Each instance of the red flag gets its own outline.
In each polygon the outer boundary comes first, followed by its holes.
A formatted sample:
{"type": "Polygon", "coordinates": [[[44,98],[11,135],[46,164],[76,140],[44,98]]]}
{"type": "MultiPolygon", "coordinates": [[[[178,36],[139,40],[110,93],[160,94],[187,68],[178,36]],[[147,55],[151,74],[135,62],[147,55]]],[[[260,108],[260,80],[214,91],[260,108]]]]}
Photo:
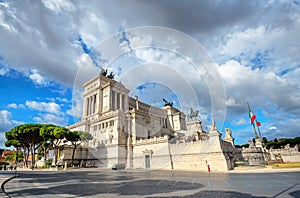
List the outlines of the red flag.
{"type": "Polygon", "coordinates": [[[256,118],[255,114],[253,114],[250,110],[249,115],[250,120],[251,118],[251,124],[253,124],[256,118]]]}
{"type": "Polygon", "coordinates": [[[261,123],[258,121],[256,121],[256,123],[257,127],[261,126],[261,123]]]}
{"type": "Polygon", "coordinates": [[[248,105],[249,113],[249,117],[251,121],[251,124],[254,124],[254,122],[256,119],[256,118],[255,114],[252,113],[250,107],[249,103],[247,103],[248,105]]]}

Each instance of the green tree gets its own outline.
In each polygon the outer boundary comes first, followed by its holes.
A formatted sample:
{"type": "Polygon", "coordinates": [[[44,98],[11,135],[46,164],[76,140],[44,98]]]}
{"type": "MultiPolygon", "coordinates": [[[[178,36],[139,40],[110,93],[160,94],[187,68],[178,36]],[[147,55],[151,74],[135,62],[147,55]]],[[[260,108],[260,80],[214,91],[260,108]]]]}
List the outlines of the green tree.
{"type": "Polygon", "coordinates": [[[7,140],[5,144],[8,147],[12,146],[23,149],[24,161],[24,165],[28,168],[28,158],[31,153],[31,168],[34,168],[35,162],[35,150],[41,146],[44,148],[44,156],[47,151],[48,146],[54,149],[55,156],[54,163],[57,164],[57,152],[58,148],[65,136],[68,131],[66,128],[53,125],[41,124],[24,124],[15,127],[9,131],[5,133],[6,138],[7,140]]]}
{"type": "Polygon", "coordinates": [[[31,155],[31,168],[33,169],[35,165],[35,153],[36,149],[40,146],[43,140],[41,136],[40,135],[40,130],[42,127],[42,125],[40,124],[28,124],[26,129],[25,132],[26,141],[28,142],[31,155]]]}
{"type": "Polygon", "coordinates": [[[55,127],[51,134],[50,141],[50,146],[52,146],[54,150],[54,163],[56,166],[57,162],[58,150],[59,146],[62,144],[63,138],[64,140],[67,134],[68,134],[69,130],[63,127],[58,126],[56,127],[55,127]]]}
{"type": "Polygon", "coordinates": [[[265,137],[263,137],[262,142],[262,143],[267,144],[268,142],[267,138],[265,137]]]}
{"type": "Polygon", "coordinates": [[[87,140],[91,140],[93,138],[91,134],[87,132],[79,131],[69,131],[69,133],[67,133],[66,138],[67,141],[70,141],[73,146],[72,156],[71,165],[74,165],[74,158],[76,150],[81,143],[87,141],[87,140]]]}
{"type": "Polygon", "coordinates": [[[28,167],[28,152],[29,154],[27,147],[28,149],[28,144],[23,137],[23,135],[21,131],[25,128],[25,125],[21,125],[15,127],[9,131],[5,133],[5,134],[7,141],[5,142],[5,146],[7,147],[14,146],[17,150],[21,148],[22,150],[23,148],[23,158],[25,167],[28,167]]]}
{"type": "Polygon", "coordinates": [[[50,148],[52,148],[52,146],[51,141],[52,143],[55,139],[54,134],[54,130],[57,126],[50,124],[44,124],[41,129],[40,132],[40,136],[41,136],[43,140],[42,147],[41,151],[43,152],[44,160],[44,167],[46,167],[47,154],[50,148]]]}

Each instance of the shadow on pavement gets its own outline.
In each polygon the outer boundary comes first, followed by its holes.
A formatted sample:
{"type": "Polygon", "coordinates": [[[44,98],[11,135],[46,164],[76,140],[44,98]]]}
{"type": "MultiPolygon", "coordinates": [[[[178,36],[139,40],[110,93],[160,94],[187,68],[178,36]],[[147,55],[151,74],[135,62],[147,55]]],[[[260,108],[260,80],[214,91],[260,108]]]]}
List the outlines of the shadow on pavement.
{"type": "Polygon", "coordinates": [[[300,190],[298,190],[296,191],[290,192],[289,195],[293,197],[298,198],[300,197],[300,190]]]}
{"type": "MultiPolygon", "coordinates": [[[[204,190],[206,191],[201,191],[191,195],[183,196],[176,196],[174,197],[182,198],[190,198],[188,197],[195,198],[204,198],[211,197],[228,198],[266,198],[268,197],[260,196],[254,196],[250,194],[240,193],[241,192],[227,191],[220,191],[214,190],[208,191],[210,190],[204,190]]],[[[164,198],[164,196],[159,196],[156,198],[164,198]]],[[[175,196],[171,196],[173,197],[175,196]]]]}
{"type": "MultiPolygon", "coordinates": [[[[31,195],[35,196],[40,195],[44,195],[67,194],[79,196],[90,196],[97,195],[101,197],[101,194],[124,195],[133,195],[142,196],[155,194],[176,192],[182,190],[196,190],[205,186],[201,184],[192,184],[188,182],[184,182],[180,181],[176,182],[172,181],[155,179],[143,180],[127,175],[107,175],[101,174],[89,175],[89,179],[85,179],[82,175],[78,180],[78,175],[74,175],[70,172],[68,173],[61,173],[59,180],[56,174],[32,173],[34,174],[20,174],[18,178],[25,184],[27,183],[28,188],[24,189],[10,189],[9,195],[13,197],[18,197],[24,195],[31,195]],[[45,187],[42,185],[38,187],[29,184],[37,181],[40,185],[46,183],[45,187]]],[[[89,174],[88,172],[80,174],[89,174]]]]}
{"type": "MultiPolygon", "coordinates": [[[[254,196],[250,194],[234,191],[212,190],[202,189],[206,186],[202,184],[180,181],[172,181],[160,179],[143,179],[135,177],[133,174],[124,172],[111,172],[103,173],[85,171],[76,173],[71,171],[72,172],[46,173],[37,172],[27,173],[20,173],[18,177],[20,185],[25,185],[26,189],[16,189],[10,188],[9,195],[13,197],[20,197],[23,195],[34,195],[32,196],[45,195],[46,198],[47,195],[66,194],[73,196],[94,196],[101,197],[101,195],[110,195],[113,197],[122,196],[131,196],[164,197],[163,194],[173,193],[178,197],[226,197],[230,198],[234,197],[257,198],[263,198],[263,196],[254,196]],[[184,195],[188,193],[193,193],[195,194],[184,195]]],[[[289,193],[290,196],[295,197],[300,197],[300,191],[298,190],[289,193]]],[[[147,178],[147,173],[144,177],[147,178]]]]}

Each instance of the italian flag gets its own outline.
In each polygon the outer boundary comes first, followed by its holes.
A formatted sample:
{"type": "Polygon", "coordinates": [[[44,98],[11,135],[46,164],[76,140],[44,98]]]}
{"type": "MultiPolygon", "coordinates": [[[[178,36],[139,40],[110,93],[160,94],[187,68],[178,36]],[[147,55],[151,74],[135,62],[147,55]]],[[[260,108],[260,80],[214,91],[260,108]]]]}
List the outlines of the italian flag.
{"type": "Polygon", "coordinates": [[[249,117],[251,121],[251,125],[252,123],[253,125],[256,118],[255,114],[253,114],[249,109],[249,117]]]}
{"type": "Polygon", "coordinates": [[[256,123],[257,127],[261,126],[261,123],[260,122],[256,120],[256,123]]]}

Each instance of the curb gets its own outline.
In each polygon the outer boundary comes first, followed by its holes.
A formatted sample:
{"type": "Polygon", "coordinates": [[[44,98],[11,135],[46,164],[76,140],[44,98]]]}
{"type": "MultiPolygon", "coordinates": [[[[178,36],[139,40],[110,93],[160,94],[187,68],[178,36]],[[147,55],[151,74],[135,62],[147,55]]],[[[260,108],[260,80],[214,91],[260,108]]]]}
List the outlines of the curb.
{"type": "Polygon", "coordinates": [[[11,180],[17,177],[17,175],[13,176],[3,181],[1,185],[1,189],[4,194],[8,197],[10,197],[6,191],[5,190],[4,185],[11,180]]]}

